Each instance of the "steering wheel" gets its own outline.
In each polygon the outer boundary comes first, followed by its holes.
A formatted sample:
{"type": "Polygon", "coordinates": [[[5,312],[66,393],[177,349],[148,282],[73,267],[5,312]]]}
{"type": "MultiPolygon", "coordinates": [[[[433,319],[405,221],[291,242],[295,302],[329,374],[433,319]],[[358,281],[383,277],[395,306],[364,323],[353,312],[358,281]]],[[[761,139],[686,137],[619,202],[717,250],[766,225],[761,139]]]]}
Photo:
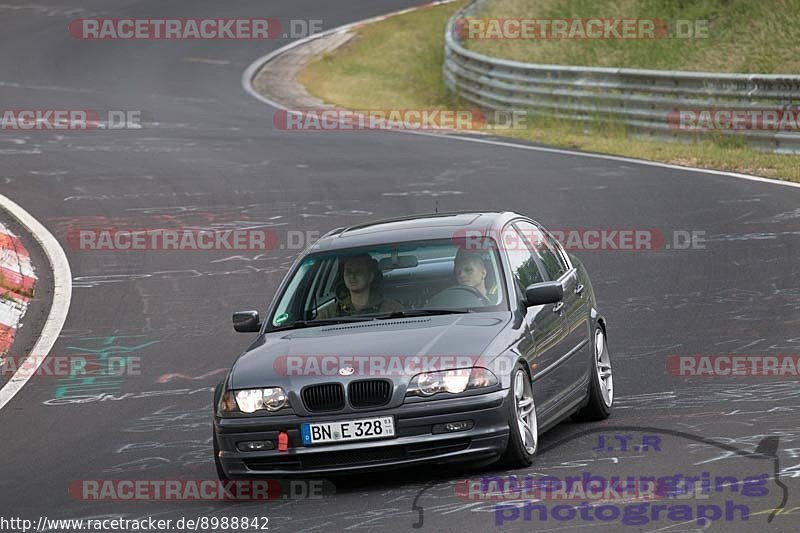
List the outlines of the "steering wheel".
{"type": "Polygon", "coordinates": [[[456,286],[448,287],[437,294],[432,298],[431,302],[443,299],[447,300],[451,298],[458,300],[458,298],[466,293],[478,299],[482,303],[490,303],[489,299],[480,292],[480,291],[473,287],[465,285],[458,285],[456,286]]]}

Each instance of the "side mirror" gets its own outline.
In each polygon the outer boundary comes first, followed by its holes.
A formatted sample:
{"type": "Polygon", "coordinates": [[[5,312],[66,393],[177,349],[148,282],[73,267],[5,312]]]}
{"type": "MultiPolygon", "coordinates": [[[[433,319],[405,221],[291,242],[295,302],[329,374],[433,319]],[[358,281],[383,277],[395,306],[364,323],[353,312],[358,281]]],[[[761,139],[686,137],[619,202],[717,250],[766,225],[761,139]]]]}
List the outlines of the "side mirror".
{"type": "Polygon", "coordinates": [[[233,326],[236,332],[259,332],[261,325],[258,311],[242,311],[233,313],[233,326]]]}
{"type": "Polygon", "coordinates": [[[526,298],[526,302],[528,306],[534,306],[560,302],[563,298],[563,287],[559,281],[550,281],[533,284],[527,287],[525,292],[526,298]]]}

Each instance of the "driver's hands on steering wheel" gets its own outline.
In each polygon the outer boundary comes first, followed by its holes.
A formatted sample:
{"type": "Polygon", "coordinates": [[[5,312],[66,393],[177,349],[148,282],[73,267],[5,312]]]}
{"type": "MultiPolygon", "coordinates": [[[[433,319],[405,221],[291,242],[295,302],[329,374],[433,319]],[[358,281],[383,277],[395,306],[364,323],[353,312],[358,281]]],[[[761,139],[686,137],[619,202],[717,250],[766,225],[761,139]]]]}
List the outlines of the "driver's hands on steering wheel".
{"type": "Polygon", "coordinates": [[[486,296],[474,287],[467,285],[462,285],[460,284],[450,289],[457,289],[467,290],[472,293],[486,303],[491,303],[488,297],[486,296]]]}
{"type": "Polygon", "coordinates": [[[428,306],[432,305],[436,306],[451,307],[464,307],[483,306],[489,301],[480,291],[471,286],[465,285],[454,285],[443,290],[437,294],[427,302],[428,306]]]}

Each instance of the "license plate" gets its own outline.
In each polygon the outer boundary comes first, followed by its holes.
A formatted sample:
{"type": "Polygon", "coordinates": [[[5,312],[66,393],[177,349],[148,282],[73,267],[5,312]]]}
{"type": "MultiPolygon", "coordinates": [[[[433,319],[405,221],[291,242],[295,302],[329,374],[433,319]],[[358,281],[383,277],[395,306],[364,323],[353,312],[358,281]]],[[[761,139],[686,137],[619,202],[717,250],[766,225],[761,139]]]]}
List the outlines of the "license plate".
{"type": "Polygon", "coordinates": [[[371,439],[390,438],[395,437],[394,421],[392,416],[345,421],[321,423],[305,423],[301,425],[301,434],[304,445],[346,442],[371,439]]]}

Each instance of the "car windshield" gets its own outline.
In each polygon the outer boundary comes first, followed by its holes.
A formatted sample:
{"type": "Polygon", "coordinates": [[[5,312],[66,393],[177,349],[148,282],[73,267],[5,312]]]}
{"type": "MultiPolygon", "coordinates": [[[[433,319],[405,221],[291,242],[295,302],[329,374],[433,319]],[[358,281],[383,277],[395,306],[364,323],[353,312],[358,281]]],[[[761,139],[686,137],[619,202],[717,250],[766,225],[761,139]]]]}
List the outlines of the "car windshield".
{"type": "Polygon", "coordinates": [[[477,246],[474,239],[444,239],[385,244],[368,247],[344,249],[310,255],[303,260],[294,271],[273,313],[268,329],[309,326],[330,323],[423,315],[495,311],[508,309],[504,289],[505,285],[496,244],[491,238],[484,238],[477,246]]]}

